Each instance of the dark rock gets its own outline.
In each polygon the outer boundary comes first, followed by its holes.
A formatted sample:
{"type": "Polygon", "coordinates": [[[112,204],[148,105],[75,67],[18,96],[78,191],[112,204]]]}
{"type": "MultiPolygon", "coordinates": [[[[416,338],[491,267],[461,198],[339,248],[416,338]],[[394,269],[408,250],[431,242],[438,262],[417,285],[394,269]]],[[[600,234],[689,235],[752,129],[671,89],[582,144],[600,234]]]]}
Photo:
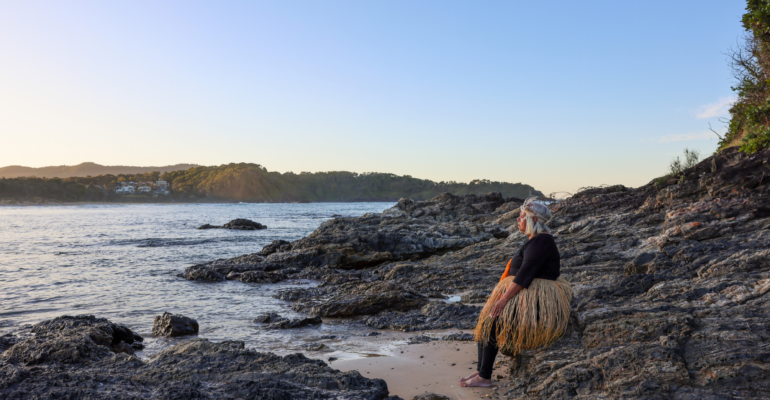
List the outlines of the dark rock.
{"type": "Polygon", "coordinates": [[[127,327],[112,323],[104,318],[97,318],[92,315],[79,315],[77,316],[63,316],[34,325],[30,331],[36,335],[28,339],[16,343],[4,353],[3,357],[29,365],[63,363],[67,364],[96,362],[116,352],[134,354],[130,344],[142,341],[142,337],[134,333],[127,327]]]}
{"type": "Polygon", "coordinates": [[[246,230],[257,230],[268,229],[265,225],[246,219],[235,219],[223,225],[223,228],[227,229],[246,230]]]}
{"type": "Polygon", "coordinates": [[[0,336],[0,353],[1,353],[15,344],[17,340],[17,338],[11,334],[6,334],[2,336],[0,336]]]}
{"type": "Polygon", "coordinates": [[[197,229],[201,230],[210,229],[219,229],[222,227],[213,225],[207,223],[197,228],[197,229]]]}
{"type": "Polygon", "coordinates": [[[453,333],[455,334],[446,335],[442,337],[442,340],[453,341],[470,341],[474,340],[474,336],[472,334],[466,333],[453,333]]]}
{"type": "Polygon", "coordinates": [[[368,326],[379,329],[391,329],[409,332],[426,330],[455,328],[460,329],[471,329],[475,327],[481,307],[472,306],[456,303],[446,303],[439,301],[429,303],[420,309],[407,312],[385,312],[372,316],[363,318],[363,322],[368,326]]]}
{"type": "Polygon", "coordinates": [[[410,400],[450,400],[450,398],[446,396],[438,394],[432,393],[427,393],[429,394],[424,394],[415,396],[410,400]]]}
{"type": "Polygon", "coordinates": [[[160,352],[149,363],[134,356],[110,351],[109,346],[113,339],[109,333],[110,322],[102,319],[86,323],[62,322],[38,328],[34,338],[17,343],[1,356],[0,363],[0,398],[62,399],[138,399],[151,398],[174,399],[199,398],[308,399],[385,399],[388,395],[387,386],[383,380],[363,378],[357,371],[341,372],[328,367],[325,362],[307,358],[301,354],[282,356],[245,349],[243,342],[229,341],[213,343],[205,339],[192,339],[160,352]]]}
{"type": "Polygon", "coordinates": [[[322,319],[316,316],[316,317],[297,319],[288,320],[288,319],[272,322],[268,327],[270,329],[293,329],[308,326],[318,325],[322,324],[322,319]]]}
{"type": "Polygon", "coordinates": [[[412,344],[416,344],[427,343],[434,340],[439,340],[428,336],[423,335],[419,335],[419,336],[410,337],[407,343],[411,345],[412,344]]]}
{"type": "Polygon", "coordinates": [[[271,243],[263,248],[258,254],[262,256],[267,256],[274,253],[279,252],[285,252],[291,250],[291,243],[287,241],[283,240],[276,240],[271,243]]]}
{"type": "Polygon", "coordinates": [[[251,322],[256,323],[269,323],[286,320],[286,318],[280,316],[279,314],[275,313],[269,313],[258,316],[251,322]]]}
{"type": "Polygon", "coordinates": [[[360,315],[372,315],[384,310],[408,310],[422,306],[428,301],[425,297],[410,291],[398,285],[381,282],[363,283],[351,282],[343,285],[334,292],[339,293],[330,297],[324,296],[311,298],[294,304],[293,308],[297,311],[327,317],[348,317],[360,315]]]}
{"type": "Polygon", "coordinates": [[[483,289],[478,289],[480,290],[475,290],[461,296],[461,301],[464,303],[481,303],[485,302],[491,293],[491,290],[483,289]]]}
{"type": "Polygon", "coordinates": [[[246,219],[235,219],[221,226],[217,226],[209,224],[205,224],[196,229],[223,229],[246,230],[257,230],[268,229],[265,225],[246,219]]]}
{"type": "Polygon", "coordinates": [[[155,317],[152,331],[155,336],[176,337],[186,335],[197,334],[199,330],[199,326],[197,321],[191,318],[180,315],[175,315],[164,311],[163,315],[155,317]]]}

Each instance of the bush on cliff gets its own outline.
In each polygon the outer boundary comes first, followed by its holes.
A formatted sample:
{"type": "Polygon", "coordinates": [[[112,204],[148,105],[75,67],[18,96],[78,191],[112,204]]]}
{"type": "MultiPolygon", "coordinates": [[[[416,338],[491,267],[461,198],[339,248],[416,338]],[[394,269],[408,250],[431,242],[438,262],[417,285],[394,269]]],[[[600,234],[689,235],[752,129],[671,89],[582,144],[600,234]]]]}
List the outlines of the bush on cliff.
{"type": "Polygon", "coordinates": [[[742,23],[747,33],[742,44],[738,48],[731,51],[729,55],[729,64],[738,84],[731,88],[738,94],[738,99],[729,111],[731,115],[726,135],[720,140],[719,150],[738,145],[741,151],[749,154],[770,147],[770,0],[748,0],[745,14],[742,19],[742,23]]]}

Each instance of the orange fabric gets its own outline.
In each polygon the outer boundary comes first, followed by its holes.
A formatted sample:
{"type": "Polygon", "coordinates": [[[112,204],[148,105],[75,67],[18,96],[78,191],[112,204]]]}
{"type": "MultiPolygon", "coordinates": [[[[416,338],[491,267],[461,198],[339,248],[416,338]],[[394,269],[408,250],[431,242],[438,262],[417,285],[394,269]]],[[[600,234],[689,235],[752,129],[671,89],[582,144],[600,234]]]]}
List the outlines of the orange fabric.
{"type": "Polygon", "coordinates": [[[500,281],[501,281],[508,277],[510,268],[511,267],[512,259],[507,263],[507,264],[506,268],[504,272],[501,277],[500,281]]]}

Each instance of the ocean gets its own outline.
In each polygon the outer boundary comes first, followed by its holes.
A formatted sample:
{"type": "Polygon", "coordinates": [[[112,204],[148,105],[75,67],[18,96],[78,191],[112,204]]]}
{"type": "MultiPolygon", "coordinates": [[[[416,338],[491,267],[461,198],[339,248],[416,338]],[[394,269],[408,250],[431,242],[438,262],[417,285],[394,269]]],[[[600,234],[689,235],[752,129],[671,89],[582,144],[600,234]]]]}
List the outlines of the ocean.
{"type": "Polygon", "coordinates": [[[160,350],[187,338],[176,339],[154,338],[151,333],[154,317],[166,311],[195,318],[201,327],[198,336],[214,340],[241,340],[257,350],[284,353],[294,352],[307,342],[316,342],[323,336],[331,354],[376,354],[378,345],[371,340],[356,340],[372,330],[347,320],[327,321],[319,327],[310,327],[287,331],[269,330],[251,322],[258,314],[276,312],[288,317],[299,317],[286,302],[271,297],[279,289],[318,284],[311,281],[295,281],[276,284],[250,284],[234,281],[215,283],[189,281],[176,276],[188,266],[203,262],[258,252],[265,245],[277,239],[292,241],[307,236],[322,223],[336,215],[357,217],[367,213],[379,213],[395,204],[391,203],[314,203],[310,204],[219,204],[10,206],[0,207],[0,334],[27,332],[31,324],[62,315],[92,314],[125,325],[145,337],[145,350],[139,353],[140,357],[148,357],[160,350]],[[235,218],[247,218],[267,225],[268,229],[257,231],[240,231],[220,229],[200,230],[195,228],[206,223],[221,225],[235,218]]]}

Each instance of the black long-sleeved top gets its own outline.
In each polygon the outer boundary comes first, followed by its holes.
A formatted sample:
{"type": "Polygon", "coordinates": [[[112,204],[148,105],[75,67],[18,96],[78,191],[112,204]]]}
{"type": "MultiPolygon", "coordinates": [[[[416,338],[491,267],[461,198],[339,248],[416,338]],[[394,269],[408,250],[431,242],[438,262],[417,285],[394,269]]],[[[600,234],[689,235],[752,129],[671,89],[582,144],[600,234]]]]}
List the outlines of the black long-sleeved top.
{"type": "Polygon", "coordinates": [[[555,280],[560,276],[560,256],[556,244],[551,234],[538,234],[526,242],[518,252],[514,256],[512,260],[509,275],[515,275],[514,282],[527,289],[535,278],[555,280]]]}

